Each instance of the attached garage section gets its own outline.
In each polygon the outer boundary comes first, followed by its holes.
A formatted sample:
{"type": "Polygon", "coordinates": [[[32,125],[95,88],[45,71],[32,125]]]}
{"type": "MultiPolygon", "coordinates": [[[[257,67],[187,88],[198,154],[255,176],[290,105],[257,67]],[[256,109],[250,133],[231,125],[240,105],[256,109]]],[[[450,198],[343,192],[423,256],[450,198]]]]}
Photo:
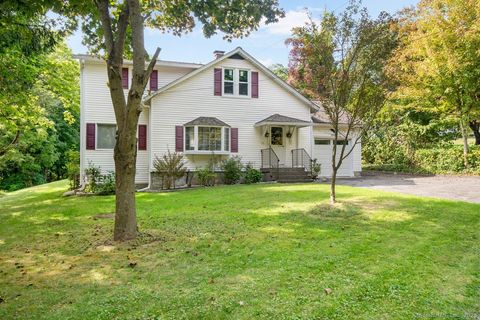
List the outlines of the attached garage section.
{"type": "MultiPolygon", "coordinates": [[[[314,136],[313,143],[312,158],[317,160],[321,165],[321,171],[320,176],[325,177],[330,177],[332,173],[332,162],[331,164],[333,148],[333,135],[328,129],[322,129],[317,127],[313,129],[314,136]]],[[[356,173],[361,171],[361,145],[357,144],[354,149],[347,158],[343,160],[342,164],[338,171],[337,176],[340,177],[354,177],[356,173]]],[[[343,141],[338,141],[337,150],[337,162],[339,160],[343,141]]],[[[346,154],[352,147],[353,139],[349,139],[345,150],[346,154]]]]}

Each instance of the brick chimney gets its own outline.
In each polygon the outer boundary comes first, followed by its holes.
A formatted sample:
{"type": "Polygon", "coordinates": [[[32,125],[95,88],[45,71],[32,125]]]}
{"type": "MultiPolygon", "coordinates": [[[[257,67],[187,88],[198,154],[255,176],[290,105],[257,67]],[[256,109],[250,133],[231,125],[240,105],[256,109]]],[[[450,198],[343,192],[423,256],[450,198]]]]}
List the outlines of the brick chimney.
{"type": "Polygon", "coordinates": [[[226,51],[216,50],[213,52],[215,59],[217,59],[223,56],[225,52],[226,51]]]}

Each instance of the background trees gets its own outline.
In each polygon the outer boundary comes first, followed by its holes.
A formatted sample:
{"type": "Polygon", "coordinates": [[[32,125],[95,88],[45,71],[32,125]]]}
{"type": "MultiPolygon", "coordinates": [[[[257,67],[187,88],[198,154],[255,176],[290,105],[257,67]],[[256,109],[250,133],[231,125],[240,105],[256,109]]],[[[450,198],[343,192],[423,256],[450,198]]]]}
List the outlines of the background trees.
{"type": "Polygon", "coordinates": [[[78,64],[72,60],[70,51],[60,42],[70,28],[59,19],[53,20],[46,16],[47,8],[34,2],[26,4],[21,1],[9,1],[0,3],[0,189],[12,190],[60,178],[64,176],[64,153],[68,150],[78,147],[78,124],[77,119],[79,115],[78,104],[78,64]]]}

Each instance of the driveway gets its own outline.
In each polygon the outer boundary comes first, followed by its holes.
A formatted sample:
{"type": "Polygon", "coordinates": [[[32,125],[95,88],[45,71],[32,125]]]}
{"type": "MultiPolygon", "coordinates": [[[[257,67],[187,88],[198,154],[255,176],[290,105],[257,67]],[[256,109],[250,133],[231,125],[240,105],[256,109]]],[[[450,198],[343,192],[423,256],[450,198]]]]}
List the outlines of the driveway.
{"type": "Polygon", "coordinates": [[[365,176],[360,178],[342,179],[338,179],[338,184],[381,190],[397,192],[415,195],[464,201],[476,203],[480,203],[480,177],[458,176],[423,176],[401,175],[394,175],[384,174],[386,175],[365,176]]]}

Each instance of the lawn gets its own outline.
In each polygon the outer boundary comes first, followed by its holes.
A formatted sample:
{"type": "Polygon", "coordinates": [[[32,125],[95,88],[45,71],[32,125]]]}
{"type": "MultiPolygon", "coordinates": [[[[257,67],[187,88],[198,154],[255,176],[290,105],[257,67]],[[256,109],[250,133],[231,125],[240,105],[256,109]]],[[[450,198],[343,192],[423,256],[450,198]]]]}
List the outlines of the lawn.
{"type": "Polygon", "coordinates": [[[274,184],[228,186],[161,194],[143,193],[137,195],[138,220],[143,236],[128,244],[111,243],[113,219],[93,217],[114,212],[114,197],[61,197],[68,183],[61,181],[0,196],[0,319],[254,319],[479,319],[480,312],[480,205],[452,201],[421,198],[348,187],[338,187],[339,206],[328,207],[328,186],[313,184],[288,185],[274,184]]]}

